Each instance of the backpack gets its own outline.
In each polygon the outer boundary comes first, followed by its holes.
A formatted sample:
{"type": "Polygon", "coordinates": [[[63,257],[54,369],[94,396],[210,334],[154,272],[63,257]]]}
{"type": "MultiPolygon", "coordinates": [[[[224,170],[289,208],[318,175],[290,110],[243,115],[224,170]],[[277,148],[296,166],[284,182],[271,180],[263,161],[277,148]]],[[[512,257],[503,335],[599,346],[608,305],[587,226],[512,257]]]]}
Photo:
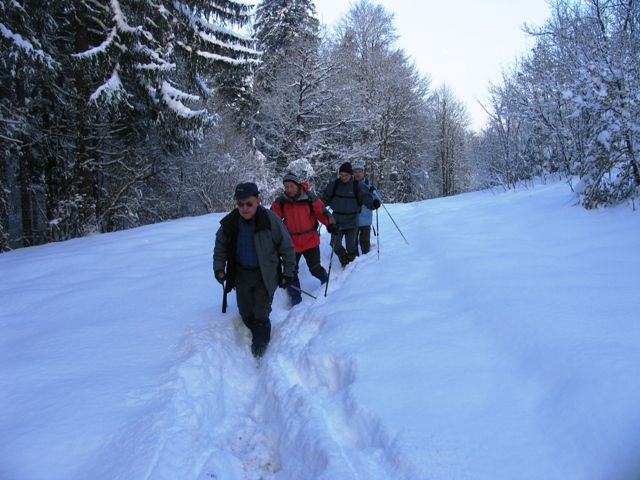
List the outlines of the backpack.
{"type": "MultiPolygon", "coordinates": [[[[359,183],[356,179],[352,179],[354,196],[356,200],[359,207],[363,205],[360,192],[359,183]]],[[[327,203],[330,203],[333,198],[335,197],[336,193],[339,183],[340,179],[334,179],[333,186],[331,195],[329,198],[327,203]]]]}
{"type": "MultiPolygon", "coordinates": [[[[314,216],[313,205],[313,203],[315,200],[310,193],[311,192],[307,192],[307,198],[306,200],[308,204],[310,212],[310,216],[314,216]]],[[[284,217],[284,206],[286,201],[285,200],[283,195],[280,195],[277,200],[278,204],[283,215],[284,217]]]]}
{"type": "MultiPolygon", "coordinates": [[[[309,209],[309,213],[311,217],[314,217],[313,202],[318,198],[309,191],[305,193],[307,193],[307,197],[306,201],[308,205],[309,209]]],[[[286,202],[284,196],[285,195],[280,195],[277,200],[279,206],[282,213],[284,220],[284,211],[285,213],[284,207],[286,202]]],[[[314,227],[308,231],[317,230],[320,226],[319,220],[315,219],[314,227]]],[[[309,233],[307,232],[301,232],[297,234],[304,233],[309,233]]]]}

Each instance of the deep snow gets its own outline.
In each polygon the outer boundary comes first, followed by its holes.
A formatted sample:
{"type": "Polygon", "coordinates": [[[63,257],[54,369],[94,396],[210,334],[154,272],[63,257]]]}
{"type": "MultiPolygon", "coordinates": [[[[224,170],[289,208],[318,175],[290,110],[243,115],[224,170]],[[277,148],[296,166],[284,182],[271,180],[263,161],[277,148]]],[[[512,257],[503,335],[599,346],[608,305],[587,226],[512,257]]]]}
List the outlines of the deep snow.
{"type": "MultiPolygon", "coordinates": [[[[228,313],[221,314],[221,290],[210,271],[213,240],[221,214],[184,219],[127,231],[18,250],[0,255],[0,478],[4,480],[199,479],[599,479],[628,480],[640,478],[640,316],[638,312],[638,273],[640,269],[640,217],[628,207],[594,211],[583,211],[563,182],[512,192],[480,192],[411,204],[387,206],[410,243],[406,245],[384,210],[380,211],[380,260],[375,249],[343,270],[335,258],[327,298],[302,261],[301,285],[316,296],[289,310],[284,292],[278,290],[274,303],[272,344],[258,369],[249,352],[249,340],[231,294],[228,313]]],[[[323,263],[329,264],[328,237],[323,233],[323,263]]]]}

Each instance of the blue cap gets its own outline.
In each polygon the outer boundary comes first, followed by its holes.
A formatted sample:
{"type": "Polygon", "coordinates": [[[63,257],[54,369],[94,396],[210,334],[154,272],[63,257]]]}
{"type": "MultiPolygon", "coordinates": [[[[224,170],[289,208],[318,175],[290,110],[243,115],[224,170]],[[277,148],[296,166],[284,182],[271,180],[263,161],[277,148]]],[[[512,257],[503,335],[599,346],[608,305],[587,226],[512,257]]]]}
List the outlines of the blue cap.
{"type": "Polygon", "coordinates": [[[364,172],[365,167],[364,163],[359,161],[353,163],[353,170],[363,170],[364,172]]]}
{"type": "Polygon", "coordinates": [[[244,182],[246,183],[241,183],[236,186],[234,195],[235,199],[239,200],[247,198],[251,196],[255,196],[258,197],[259,192],[258,188],[256,184],[251,182],[244,182]]]}

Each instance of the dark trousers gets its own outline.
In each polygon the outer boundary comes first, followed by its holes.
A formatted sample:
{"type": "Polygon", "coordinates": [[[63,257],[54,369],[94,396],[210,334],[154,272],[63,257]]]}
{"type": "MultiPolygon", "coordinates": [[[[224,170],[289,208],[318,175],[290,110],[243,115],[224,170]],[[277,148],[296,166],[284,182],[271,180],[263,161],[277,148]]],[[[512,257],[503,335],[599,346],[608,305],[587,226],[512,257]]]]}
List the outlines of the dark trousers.
{"type": "Polygon", "coordinates": [[[259,269],[244,269],[238,265],[236,275],[236,297],[239,311],[244,323],[252,333],[254,343],[268,344],[270,338],[271,325],[269,318],[273,298],[266,289],[259,269]]]}
{"type": "Polygon", "coordinates": [[[358,234],[358,228],[353,228],[351,229],[340,230],[338,233],[332,234],[332,243],[334,251],[338,256],[343,267],[357,256],[358,252],[357,240],[358,234]],[[342,240],[344,237],[346,248],[342,246],[342,240]]]}
{"type": "Polygon", "coordinates": [[[358,228],[358,241],[360,248],[361,254],[366,254],[370,252],[371,246],[370,242],[371,232],[371,226],[362,226],[358,228]]]}
{"type": "Polygon", "coordinates": [[[302,256],[304,256],[307,265],[311,274],[318,279],[323,283],[326,281],[327,271],[321,266],[320,251],[319,244],[318,246],[311,248],[299,253],[296,253],[296,277],[297,279],[297,274],[299,262],[302,256]]]}
{"type": "MultiPolygon", "coordinates": [[[[319,246],[317,246],[296,254],[296,271],[293,282],[294,286],[300,289],[300,283],[298,275],[298,267],[301,257],[304,256],[306,262],[310,272],[313,276],[320,280],[321,284],[327,283],[328,275],[326,271],[322,266],[320,262],[320,250],[319,246]]],[[[295,305],[301,302],[301,292],[294,288],[289,287],[287,291],[290,297],[292,305],[295,305]]]]}

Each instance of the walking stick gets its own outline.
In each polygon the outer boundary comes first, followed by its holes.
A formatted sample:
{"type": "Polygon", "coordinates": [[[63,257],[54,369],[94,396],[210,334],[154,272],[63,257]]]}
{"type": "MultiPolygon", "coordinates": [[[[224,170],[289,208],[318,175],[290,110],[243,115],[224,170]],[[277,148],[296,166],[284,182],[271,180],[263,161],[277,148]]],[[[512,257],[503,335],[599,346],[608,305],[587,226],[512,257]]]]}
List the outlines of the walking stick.
{"type": "Polygon", "coordinates": [[[406,243],[406,244],[410,244],[409,243],[404,235],[391,215],[387,209],[384,203],[381,204],[389,216],[395,226],[399,232],[406,243]]]}
{"type": "Polygon", "coordinates": [[[290,289],[291,288],[314,299],[317,299],[317,297],[306,291],[294,285],[290,285],[290,289]]]}
{"type": "Polygon", "coordinates": [[[327,280],[325,288],[324,296],[326,297],[327,295],[330,277],[331,270],[332,266],[332,261],[334,254],[334,239],[335,235],[331,233],[331,243],[330,241],[331,247],[331,253],[329,266],[328,271],[327,280]]]}
{"type": "Polygon", "coordinates": [[[222,313],[226,313],[227,307],[227,296],[226,283],[225,281],[222,285],[223,289],[223,296],[222,309],[222,313]]]}
{"type": "MultiPolygon", "coordinates": [[[[377,238],[376,244],[377,248],[377,258],[379,261],[380,255],[380,236],[376,234],[377,238]]],[[[379,218],[378,213],[378,209],[376,209],[376,229],[379,233],[379,225],[378,220],[379,218]]]]}

